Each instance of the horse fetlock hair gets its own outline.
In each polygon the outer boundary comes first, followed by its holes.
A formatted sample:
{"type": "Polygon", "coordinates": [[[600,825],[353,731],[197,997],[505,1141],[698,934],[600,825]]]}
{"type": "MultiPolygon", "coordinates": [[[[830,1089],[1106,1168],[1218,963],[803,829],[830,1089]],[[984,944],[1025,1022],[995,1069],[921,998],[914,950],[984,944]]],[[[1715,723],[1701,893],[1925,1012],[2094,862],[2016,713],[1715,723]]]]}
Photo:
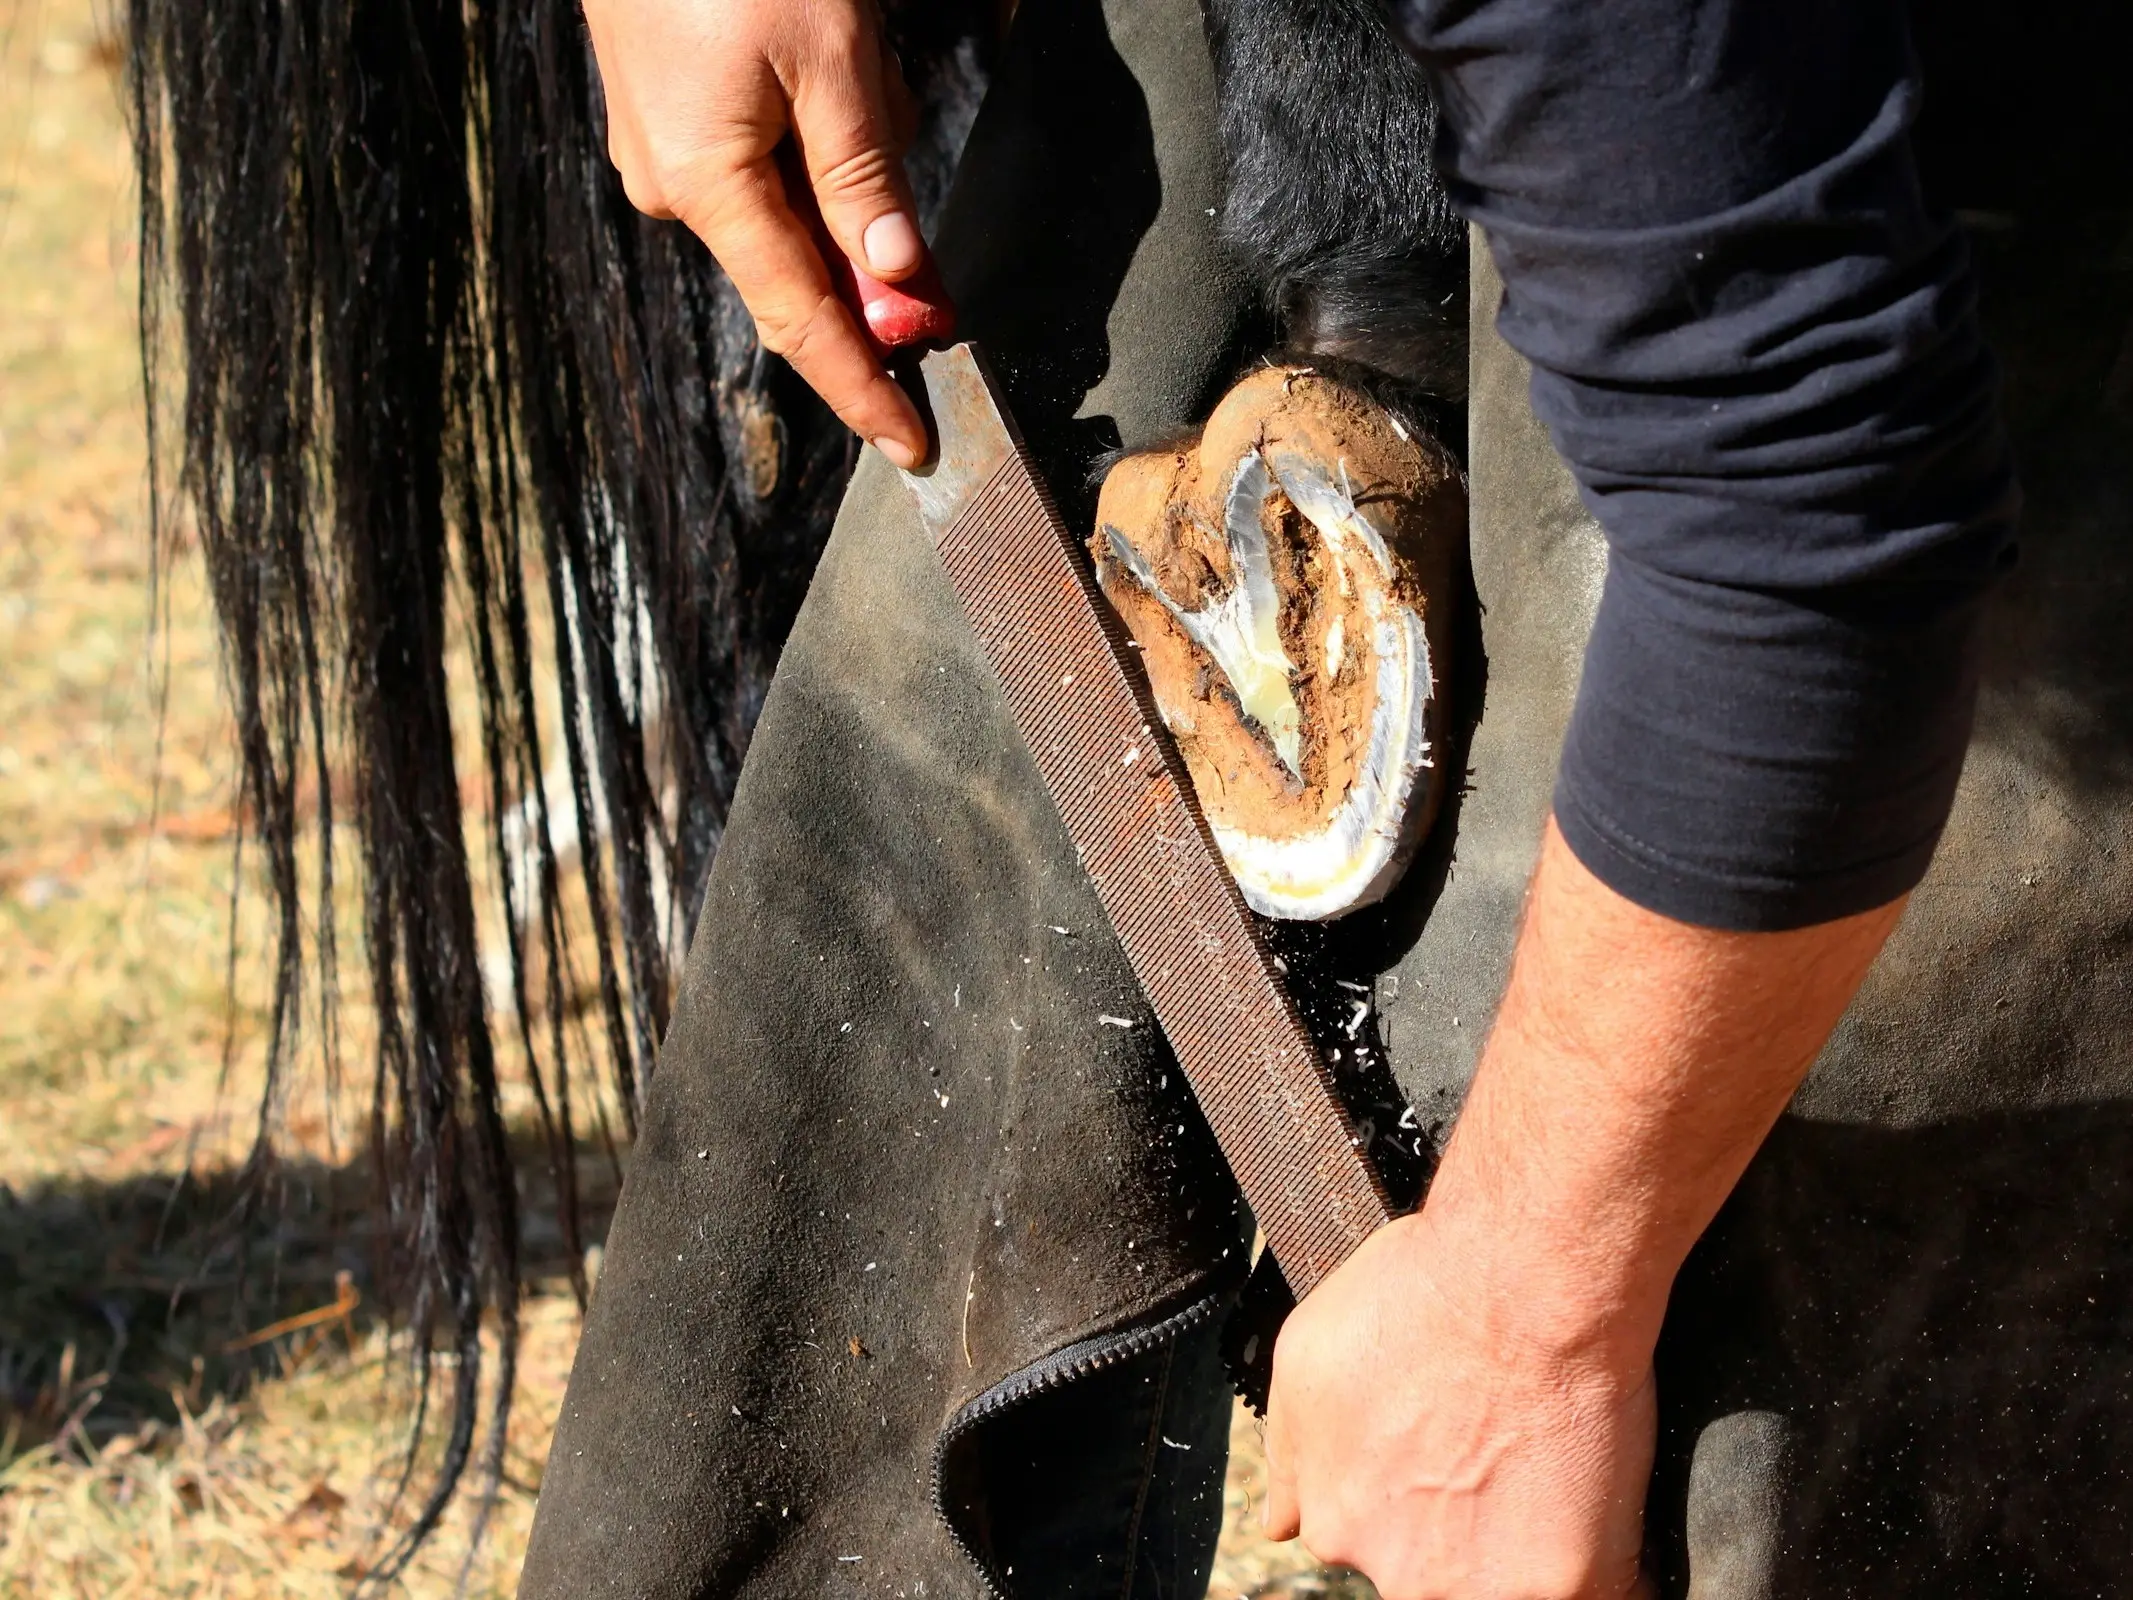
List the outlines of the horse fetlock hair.
{"type": "Polygon", "coordinates": [[[1221,231],[1263,287],[1292,353],[1338,357],[1394,378],[1442,401],[1465,396],[1467,247],[1465,226],[1452,208],[1433,160],[1438,114],[1423,73],[1398,39],[1382,0],[1206,0],[1206,19],[1214,61],[1226,179],[1221,231]]]}

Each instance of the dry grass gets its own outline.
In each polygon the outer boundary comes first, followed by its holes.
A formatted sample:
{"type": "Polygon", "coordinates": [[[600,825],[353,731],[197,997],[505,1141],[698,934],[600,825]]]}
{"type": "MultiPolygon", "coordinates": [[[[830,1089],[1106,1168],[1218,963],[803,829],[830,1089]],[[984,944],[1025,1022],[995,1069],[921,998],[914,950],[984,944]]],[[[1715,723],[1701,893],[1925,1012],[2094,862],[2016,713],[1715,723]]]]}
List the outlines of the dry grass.
{"type": "MultiPolygon", "coordinates": [[[[340,1595],[408,1512],[393,1503],[410,1419],[406,1361],[383,1307],[340,1297],[370,1280],[369,1181],[322,1115],[296,1116],[278,1204],[247,1217],[233,1176],[257,1094],[260,972],[240,968],[233,1003],[225,963],[232,878],[231,750],[198,565],[179,561],[152,620],[126,146],[105,34],[88,0],[0,0],[0,551],[0,1597],[340,1595]],[[243,1346],[245,1332],[336,1304],[344,1313],[243,1346]]],[[[546,1278],[527,1304],[524,1373],[502,1489],[466,1592],[510,1593],[577,1328],[551,1234],[535,1234],[546,1278]]],[[[470,1496],[403,1585],[414,1596],[452,1593],[479,1508],[470,1496]]]]}
{"type": "Polygon", "coordinates": [[[109,76],[96,59],[86,9],[52,0],[0,1],[0,175],[0,547],[0,894],[6,897],[0,920],[0,1092],[6,1093],[7,1182],[64,1172],[201,1114],[196,1061],[217,1052],[226,1016],[220,957],[229,850],[221,843],[225,731],[214,709],[212,647],[194,572],[180,573],[163,638],[173,684],[184,686],[160,764],[152,712],[140,406],[131,338],[131,248],[123,197],[127,160],[109,76]],[[158,769],[165,827],[151,828],[158,769]]]}
{"type": "MultiPolygon", "coordinates": [[[[96,1445],[81,1437],[28,1452],[0,1472],[0,1537],[7,1552],[0,1594],[12,1596],[334,1596],[346,1594],[386,1528],[405,1522],[394,1493],[401,1462],[397,1421],[404,1411],[404,1354],[381,1327],[351,1338],[336,1326],[282,1356],[279,1373],[238,1400],[213,1394],[196,1410],[182,1390],[174,1395],[176,1422],[153,1421],[96,1445]]],[[[533,1301],[526,1333],[527,1381],[512,1431],[505,1475],[485,1540],[467,1564],[476,1497],[464,1497],[442,1532],[426,1545],[404,1586],[413,1594],[449,1594],[465,1568],[466,1594],[507,1597],[514,1586],[546,1447],[576,1334],[576,1311],[566,1299],[550,1295],[533,1301]]]]}
{"type": "MultiPolygon", "coordinates": [[[[294,1116],[276,1205],[248,1213],[234,1172],[254,1112],[263,975],[249,963],[227,972],[232,857],[229,730],[217,684],[212,630],[197,564],[178,562],[151,617],[127,153],[103,22],[90,0],[0,0],[0,800],[0,1597],[342,1595],[408,1514],[395,1496],[410,1419],[404,1352],[386,1309],[361,1298],[372,1260],[368,1179],[322,1110],[294,1116]]],[[[482,1508],[468,1495],[404,1581],[406,1595],[510,1593],[578,1328],[555,1238],[536,1201],[528,1240],[536,1268],[504,1482],[471,1565],[468,1538],[482,1508]]],[[[1251,1536],[1260,1466],[1256,1428],[1239,1416],[1216,1596],[1349,1594],[1318,1579],[1260,1591],[1310,1563],[1251,1536]]],[[[298,1108],[324,1107],[315,1083],[298,1108]]]]}

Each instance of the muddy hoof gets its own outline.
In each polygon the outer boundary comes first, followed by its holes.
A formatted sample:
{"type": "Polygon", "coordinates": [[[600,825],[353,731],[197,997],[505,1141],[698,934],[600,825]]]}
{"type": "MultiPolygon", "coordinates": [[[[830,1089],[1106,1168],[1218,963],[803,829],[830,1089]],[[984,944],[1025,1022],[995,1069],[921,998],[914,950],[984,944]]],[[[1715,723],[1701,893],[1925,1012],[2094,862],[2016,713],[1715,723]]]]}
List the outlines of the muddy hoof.
{"type": "Polygon", "coordinates": [[[1382,898],[1396,883],[1432,822],[1443,792],[1442,745],[1453,570],[1466,533],[1465,482],[1451,454],[1359,393],[1304,368],[1263,368],[1230,390],[1195,442],[1123,458],[1104,481],[1091,546],[1101,587],[1140,646],[1161,715],[1177,742],[1214,835],[1249,905],[1271,917],[1324,921],[1382,898]]]}

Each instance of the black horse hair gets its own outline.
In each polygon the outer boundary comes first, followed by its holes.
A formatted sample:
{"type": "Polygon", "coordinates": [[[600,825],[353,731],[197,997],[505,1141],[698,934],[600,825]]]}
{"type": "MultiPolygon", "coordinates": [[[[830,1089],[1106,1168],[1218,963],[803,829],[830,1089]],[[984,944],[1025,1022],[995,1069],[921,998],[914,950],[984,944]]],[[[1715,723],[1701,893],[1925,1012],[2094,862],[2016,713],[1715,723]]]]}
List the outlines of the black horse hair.
{"type": "Polygon", "coordinates": [[[1467,236],[1434,165],[1437,111],[1423,73],[1396,34],[1384,0],[1204,0],[1216,78],[1227,185],[1220,227],[1263,287],[1292,355],[1340,359],[1393,378],[1417,395],[1456,404],[1465,398],[1467,326],[1467,236]]]}
{"type": "MultiPolygon", "coordinates": [[[[127,76],[141,199],[141,326],[152,419],[166,325],[180,362],[176,439],[151,439],[151,520],[160,565],[175,552],[165,482],[185,504],[205,560],[237,731],[245,849],[256,849],[274,916],[266,1091],[250,1166],[268,1193],[277,1108],[308,1017],[336,1038],[333,837],[344,804],[359,845],[362,933],[378,1027],[368,1145],[392,1247],[377,1276],[412,1324],[418,1399],[405,1490],[426,1420],[441,1417],[444,1450],[407,1529],[368,1569],[371,1587],[387,1586],[434,1527],[469,1468],[497,1483],[516,1364],[521,1225],[490,1017],[493,998],[523,1057],[580,1297],[576,1161],[585,1052],[597,1049],[630,1132],[668,1015],[671,954],[686,936],[758,705],[854,458],[849,434],[755,339],[751,320],[703,247],[679,227],[638,217],[608,163],[597,79],[576,6],[470,0],[128,0],[127,76]],[[489,837],[509,955],[509,1001],[486,994],[446,666],[456,638],[473,664],[489,837]],[[581,1028],[567,992],[573,966],[554,834],[566,803],[580,823],[597,1022],[581,1028]],[[559,688],[566,795],[552,790],[536,692],[543,657],[559,688]],[[430,1403],[437,1347],[453,1352],[444,1404],[430,1403]],[[493,1321],[497,1369],[484,1382],[483,1319],[493,1321]]],[[[937,203],[982,90],[995,6],[969,0],[889,8],[888,30],[927,109],[911,163],[921,202],[937,203]]]]}

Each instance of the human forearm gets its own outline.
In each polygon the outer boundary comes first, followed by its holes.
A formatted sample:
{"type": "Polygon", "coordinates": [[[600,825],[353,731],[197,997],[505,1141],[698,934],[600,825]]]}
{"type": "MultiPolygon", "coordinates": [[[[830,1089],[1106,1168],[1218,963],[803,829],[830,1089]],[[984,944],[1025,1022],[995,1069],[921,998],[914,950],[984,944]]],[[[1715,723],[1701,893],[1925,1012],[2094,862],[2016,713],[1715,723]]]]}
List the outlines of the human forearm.
{"type": "Polygon", "coordinates": [[[1519,1302],[1524,1337],[1603,1340],[1626,1360],[1648,1356],[1674,1275],[1792,1094],[1899,916],[1901,901],[1842,921],[1786,933],[1740,934],[1693,927],[1640,908],[1613,892],[1582,866],[1550,823],[1500,1016],[1420,1223],[1432,1249],[1468,1262],[1519,1302]]]}

